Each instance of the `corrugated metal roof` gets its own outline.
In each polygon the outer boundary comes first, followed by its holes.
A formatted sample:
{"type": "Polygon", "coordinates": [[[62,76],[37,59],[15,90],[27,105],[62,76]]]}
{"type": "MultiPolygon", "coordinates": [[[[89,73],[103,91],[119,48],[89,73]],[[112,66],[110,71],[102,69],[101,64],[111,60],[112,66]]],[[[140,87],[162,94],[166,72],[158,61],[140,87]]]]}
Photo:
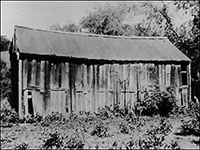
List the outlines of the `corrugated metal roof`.
{"type": "Polygon", "coordinates": [[[25,27],[15,26],[15,32],[17,40],[17,46],[22,53],[38,54],[43,55],[51,55],[71,57],[92,59],[115,60],[122,60],[131,61],[135,60],[140,61],[140,60],[149,61],[190,61],[190,59],[186,56],[173,45],[167,38],[163,37],[130,37],[110,36],[106,36],[87,34],[70,33],[66,32],[60,32],[44,30],[27,28],[25,27]]]}

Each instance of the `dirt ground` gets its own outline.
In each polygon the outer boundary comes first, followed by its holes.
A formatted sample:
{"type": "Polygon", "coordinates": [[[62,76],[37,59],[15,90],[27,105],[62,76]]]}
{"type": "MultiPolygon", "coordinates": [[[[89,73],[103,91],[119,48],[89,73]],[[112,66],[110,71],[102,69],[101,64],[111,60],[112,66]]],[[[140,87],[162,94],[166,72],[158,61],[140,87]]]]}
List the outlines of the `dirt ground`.
{"type": "MultiPolygon", "coordinates": [[[[44,140],[48,138],[49,134],[56,130],[62,135],[67,136],[65,135],[71,136],[77,132],[81,131],[81,127],[77,126],[77,122],[70,122],[66,123],[56,122],[49,125],[51,126],[45,127],[41,126],[41,124],[21,124],[15,125],[11,127],[1,128],[1,149],[12,149],[18,144],[23,142],[28,144],[28,148],[35,149],[40,148],[44,141],[44,140]]],[[[108,131],[110,136],[102,138],[95,135],[92,137],[91,133],[94,128],[95,124],[88,121],[88,125],[85,126],[87,131],[84,132],[84,137],[85,143],[84,148],[88,149],[89,148],[97,148],[97,144],[99,148],[110,148],[115,141],[118,145],[125,143],[131,139],[136,140],[144,136],[147,130],[151,128],[152,125],[157,126],[160,118],[158,117],[148,117],[145,119],[145,123],[140,129],[136,129],[134,132],[127,134],[123,134],[119,132],[119,123],[124,121],[121,119],[110,119],[104,120],[104,123],[108,125],[109,130],[108,131]]],[[[177,141],[181,149],[199,149],[199,146],[192,141],[197,140],[200,138],[192,135],[190,136],[184,136],[179,134],[180,132],[181,120],[184,117],[176,117],[174,118],[168,118],[173,127],[172,131],[166,138],[165,142],[171,142],[172,140],[177,141]]],[[[82,124],[80,119],[78,124],[82,124]]]]}

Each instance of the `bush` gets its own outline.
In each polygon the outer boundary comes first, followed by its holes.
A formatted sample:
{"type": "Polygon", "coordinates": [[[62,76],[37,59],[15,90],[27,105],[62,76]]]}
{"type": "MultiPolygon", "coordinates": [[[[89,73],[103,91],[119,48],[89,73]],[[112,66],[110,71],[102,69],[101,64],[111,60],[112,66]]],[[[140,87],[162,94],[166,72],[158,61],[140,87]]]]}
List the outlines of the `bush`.
{"type": "Polygon", "coordinates": [[[63,144],[63,137],[61,136],[60,135],[57,131],[53,133],[50,133],[49,135],[50,137],[46,140],[44,140],[44,145],[43,143],[42,148],[47,149],[51,149],[56,148],[57,149],[62,148],[63,144]]]}
{"type": "Polygon", "coordinates": [[[73,136],[69,138],[65,143],[64,148],[71,149],[83,149],[83,148],[85,144],[84,145],[83,138],[82,140],[80,136],[77,132],[76,134],[72,135],[73,136]]]}
{"type": "Polygon", "coordinates": [[[24,119],[26,122],[27,123],[37,123],[41,122],[43,118],[42,119],[42,115],[41,117],[37,112],[35,116],[33,115],[29,115],[31,114],[27,115],[26,119],[25,117],[24,119]]]}
{"type": "Polygon", "coordinates": [[[144,92],[144,98],[143,100],[138,102],[135,107],[135,113],[141,115],[151,116],[159,114],[159,115],[164,116],[169,116],[169,115],[176,106],[176,101],[174,91],[174,89],[170,87],[163,91],[160,91],[159,87],[155,86],[152,89],[151,87],[149,91],[146,90],[142,91],[144,92]]]}
{"type": "Polygon", "coordinates": [[[130,130],[129,125],[125,122],[121,122],[119,125],[119,132],[125,134],[129,134],[130,132],[130,130]]]}
{"type": "Polygon", "coordinates": [[[64,117],[61,113],[57,112],[51,112],[51,114],[49,114],[42,120],[41,125],[44,126],[49,126],[52,122],[59,121],[63,121],[64,119],[64,117]]]}
{"type": "Polygon", "coordinates": [[[1,87],[4,87],[2,88],[1,89],[1,98],[0,96],[1,100],[2,100],[6,98],[9,99],[11,92],[11,76],[10,69],[6,66],[6,62],[5,62],[1,60],[0,59],[0,64],[1,74],[0,83],[1,87]]]}
{"type": "Polygon", "coordinates": [[[19,122],[19,118],[18,115],[14,109],[12,109],[9,103],[6,99],[5,99],[1,101],[1,116],[0,114],[1,126],[4,127],[8,127],[12,126],[13,123],[17,123],[19,122]]]}
{"type": "Polygon", "coordinates": [[[18,144],[13,148],[16,150],[27,150],[29,145],[28,144],[23,142],[23,143],[18,144]]]}
{"type": "Polygon", "coordinates": [[[103,124],[103,122],[97,122],[97,126],[96,124],[95,127],[93,131],[92,130],[91,135],[97,135],[97,136],[102,138],[107,137],[109,136],[108,131],[108,127],[103,124]]]}
{"type": "Polygon", "coordinates": [[[193,135],[200,136],[200,111],[198,107],[194,104],[191,101],[190,106],[190,107],[188,111],[188,115],[192,117],[191,119],[187,120],[182,120],[181,131],[182,134],[187,135],[193,135]]]}
{"type": "Polygon", "coordinates": [[[164,144],[165,136],[171,132],[172,126],[167,120],[163,119],[161,119],[160,124],[157,126],[153,126],[149,131],[148,129],[147,134],[145,134],[144,138],[141,138],[135,142],[135,146],[136,144],[138,148],[143,149],[159,149],[163,148],[164,144]]]}

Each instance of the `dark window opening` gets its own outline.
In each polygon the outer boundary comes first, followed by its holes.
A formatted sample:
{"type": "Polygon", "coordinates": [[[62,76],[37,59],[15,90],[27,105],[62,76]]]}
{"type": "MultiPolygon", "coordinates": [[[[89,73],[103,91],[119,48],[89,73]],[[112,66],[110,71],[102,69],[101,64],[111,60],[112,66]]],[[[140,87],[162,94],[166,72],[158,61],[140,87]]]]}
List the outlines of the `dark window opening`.
{"type": "Polygon", "coordinates": [[[32,98],[28,98],[28,112],[29,114],[33,114],[33,107],[32,98]]]}
{"type": "Polygon", "coordinates": [[[187,66],[185,65],[187,64],[182,64],[181,67],[181,71],[186,71],[187,66]]]}
{"type": "Polygon", "coordinates": [[[182,64],[184,65],[181,65],[181,75],[182,81],[182,85],[187,85],[187,68],[186,64],[182,64]]]}
{"type": "Polygon", "coordinates": [[[182,85],[187,85],[187,73],[182,73],[182,85]]]}
{"type": "Polygon", "coordinates": [[[28,91],[28,95],[32,95],[31,91],[28,91]]]}

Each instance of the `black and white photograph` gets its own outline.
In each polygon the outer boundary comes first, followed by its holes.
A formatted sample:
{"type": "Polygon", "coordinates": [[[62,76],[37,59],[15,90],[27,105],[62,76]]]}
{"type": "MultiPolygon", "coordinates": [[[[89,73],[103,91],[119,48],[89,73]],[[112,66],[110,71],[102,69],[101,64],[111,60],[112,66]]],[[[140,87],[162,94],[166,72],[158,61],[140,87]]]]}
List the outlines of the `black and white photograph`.
{"type": "Polygon", "coordinates": [[[199,0],[175,0],[167,1],[162,0],[158,1],[1,1],[1,18],[0,67],[1,72],[0,83],[0,134],[0,149],[28,150],[33,149],[49,150],[54,149],[93,149],[97,150],[105,149],[114,150],[123,149],[127,150],[140,149],[158,149],[171,150],[192,149],[196,150],[200,148],[200,19],[199,0]]]}

